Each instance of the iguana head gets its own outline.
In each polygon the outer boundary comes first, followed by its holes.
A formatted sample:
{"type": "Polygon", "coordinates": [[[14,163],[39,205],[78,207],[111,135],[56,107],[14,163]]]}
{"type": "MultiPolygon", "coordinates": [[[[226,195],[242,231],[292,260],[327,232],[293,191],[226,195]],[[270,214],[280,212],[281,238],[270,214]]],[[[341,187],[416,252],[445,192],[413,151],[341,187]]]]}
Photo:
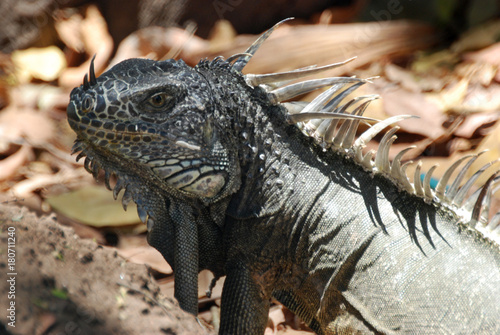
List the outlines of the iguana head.
{"type": "Polygon", "coordinates": [[[181,61],[168,60],[164,61],[155,61],[144,59],[129,59],[118,64],[97,78],[91,65],[89,77],[85,76],[83,85],[72,90],[67,110],[69,125],[78,134],[74,151],[81,151],[92,160],[98,155],[100,160],[96,165],[105,170],[120,171],[140,169],[143,178],[151,179],[161,187],[174,192],[179,192],[184,196],[210,199],[219,195],[229,179],[231,155],[221,142],[213,123],[213,112],[214,106],[209,86],[204,77],[181,61]]]}

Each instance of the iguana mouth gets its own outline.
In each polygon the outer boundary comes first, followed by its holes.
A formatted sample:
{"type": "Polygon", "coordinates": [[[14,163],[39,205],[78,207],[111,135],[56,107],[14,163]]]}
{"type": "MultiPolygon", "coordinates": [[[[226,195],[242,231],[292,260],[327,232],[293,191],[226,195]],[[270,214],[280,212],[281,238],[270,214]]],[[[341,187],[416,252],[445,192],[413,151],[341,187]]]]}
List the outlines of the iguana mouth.
{"type": "MultiPolygon", "coordinates": [[[[144,132],[140,130],[134,131],[119,131],[115,129],[111,129],[109,130],[101,128],[95,127],[79,122],[81,123],[75,123],[75,125],[81,132],[81,134],[87,134],[98,138],[92,140],[96,142],[103,141],[109,141],[112,143],[115,141],[126,141],[137,142],[142,141],[146,142],[157,141],[161,141],[161,136],[153,134],[149,132],[144,132]]],[[[74,122],[76,121],[70,121],[70,124],[74,122]]]]}
{"type": "Polygon", "coordinates": [[[161,142],[166,139],[171,143],[178,147],[194,151],[202,151],[201,147],[195,144],[190,143],[182,138],[178,138],[173,135],[166,132],[159,132],[153,128],[149,128],[145,126],[134,124],[129,124],[119,123],[115,125],[108,121],[104,123],[98,120],[92,120],[86,116],[80,117],[76,112],[76,108],[74,104],[68,105],[68,120],[71,127],[81,135],[89,135],[88,139],[99,144],[100,146],[104,146],[108,145],[108,141],[112,143],[132,142],[142,142],[146,143],[155,142],[161,142]],[[108,122],[110,126],[106,126],[108,122]],[[95,137],[93,140],[91,137],[95,137]]]}
{"type": "MultiPolygon", "coordinates": [[[[68,121],[72,129],[74,129],[80,136],[85,135],[89,135],[89,141],[92,137],[96,137],[95,141],[102,140],[106,141],[108,140],[140,142],[138,141],[150,142],[154,140],[161,142],[162,138],[154,128],[150,128],[136,124],[115,123],[109,122],[103,122],[85,115],[80,116],[77,112],[77,107],[75,103],[70,103],[67,109],[68,121]]],[[[108,143],[103,143],[100,145],[104,145],[108,143]]]]}

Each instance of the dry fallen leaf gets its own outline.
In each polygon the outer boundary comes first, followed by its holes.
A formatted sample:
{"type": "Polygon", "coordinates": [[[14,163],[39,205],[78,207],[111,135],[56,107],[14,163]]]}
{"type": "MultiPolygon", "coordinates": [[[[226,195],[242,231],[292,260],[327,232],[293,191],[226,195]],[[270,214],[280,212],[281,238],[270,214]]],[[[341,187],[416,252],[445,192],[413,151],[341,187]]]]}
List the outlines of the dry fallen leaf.
{"type": "Polygon", "coordinates": [[[170,298],[174,297],[174,277],[175,276],[171,275],[164,278],[159,279],[158,282],[161,291],[164,296],[170,298]]]}
{"type": "Polygon", "coordinates": [[[498,65],[493,65],[485,62],[477,61],[472,62],[465,62],[457,65],[454,69],[454,73],[458,76],[464,78],[468,78],[471,84],[475,84],[477,83],[484,86],[489,86],[494,79],[498,69],[498,65]]]}
{"type": "Polygon", "coordinates": [[[278,331],[277,335],[314,335],[315,333],[311,331],[296,330],[289,327],[287,327],[283,330],[278,331]]]}
{"type": "MultiPolygon", "coordinates": [[[[198,299],[206,299],[206,292],[211,281],[213,277],[213,275],[210,271],[206,270],[202,270],[198,276],[198,299]]],[[[160,288],[163,294],[168,297],[174,297],[174,276],[172,275],[158,280],[160,288]]],[[[222,288],[224,284],[225,277],[221,277],[217,282],[212,292],[211,300],[215,300],[220,299],[222,292],[222,288]]]]}
{"type": "Polygon", "coordinates": [[[24,164],[26,162],[33,156],[32,147],[28,145],[23,145],[14,153],[4,159],[0,160],[0,180],[5,180],[14,175],[24,164]]]}
{"type": "Polygon", "coordinates": [[[19,83],[26,83],[30,81],[34,78],[49,82],[57,79],[61,73],[66,67],[66,60],[62,50],[55,46],[50,46],[45,48],[31,48],[24,50],[17,50],[12,53],[12,60],[16,69],[16,77],[19,83]]]}
{"type": "Polygon", "coordinates": [[[64,17],[64,12],[58,11],[55,15],[55,28],[59,37],[66,46],[75,51],[79,53],[85,52],[84,42],[82,40],[81,31],[80,27],[84,19],[80,13],[75,13],[67,18],[64,17]]]}
{"type": "Polygon", "coordinates": [[[210,33],[209,39],[210,43],[210,52],[217,52],[222,49],[226,48],[232,44],[237,35],[237,33],[234,28],[229,21],[225,20],[218,20],[214,25],[210,33]]]}
{"type": "Polygon", "coordinates": [[[459,136],[465,138],[470,138],[479,131],[481,135],[487,135],[480,132],[485,128],[491,127],[495,122],[497,122],[500,116],[499,113],[475,113],[467,116],[464,121],[454,132],[454,136],[459,136]]]}
{"type": "Polygon", "coordinates": [[[421,74],[426,74],[432,71],[435,72],[437,71],[442,72],[443,70],[443,65],[450,66],[456,64],[459,60],[459,56],[455,53],[448,50],[442,50],[429,54],[421,55],[412,63],[411,67],[412,71],[421,74]]]}
{"type": "MultiPolygon", "coordinates": [[[[486,150],[488,151],[481,155],[471,167],[470,171],[477,171],[483,166],[488,163],[499,159],[500,155],[500,123],[497,122],[489,134],[481,143],[477,148],[476,153],[482,152],[482,151],[486,150]]],[[[478,179],[477,183],[484,183],[490,174],[485,173],[478,179]]],[[[498,164],[496,164],[494,168],[498,170],[498,164]]],[[[496,193],[499,197],[500,194],[496,193]]]]}
{"type": "Polygon", "coordinates": [[[449,83],[448,86],[439,92],[434,92],[425,94],[425,99],[430,102],[438,106],[442,113],[452,110],[457,110],[456,106],[461,106],[466,96],[468,89],[469,83],[469,79],[465,78],[457,82],[449,83]]]}
{"type": "Polygon", "coordinates": [[[470,86],[466,96],[464,100],[461,105],[454,109],[458,111],[462,110],[466,112],[496,112],[500,111],[500,84],[495,82],[486,87],[477,84],[473,86],[470,86]]]}
{"type": "Polygon", "coordinates": [[[59,86],[72,87],[81,85],[83,76],[87,73],[90,65],[91,57],[96,54],[94,65],[96,74],[99,74],[105,67],[113,51],[113,41],[108,31],[107,25],[103,17],[95,5],[91,5],[87,7],[85,17],[79,26],[81,37],[85,51],[90,56],[88,60],[77,68],[69,68],[60,75],[59,80],[59,86]]]}
{"type": "Polygon", "coordinates": [[[441,108],[435,103],[428,100],[425,95],[419,92],[410,92],[401,88],[395,88],[393,89],[387,89],[380,93],[385,112],[390,116],[399,115],[414,115],[420,117],[406,120],[398,123],[402,130],[415,134],[419,134],[427,137],[431,139],[436,139],[444,134],[443,124],[447,118],[442,112],[441,108]]]}
{"type": "Polygon", "coordinates": [[[20,198],[27,198],[33,196],[35,191],[46,188],[53,185],[64,184],[69,184],[76,180],[80,178],[84,178],[84,169],[83,168],[79,169],[65,169],[53,174],[44,173],[32,174],[28,175],[26,179],[16,183],[11,189],[12,194],[20,198]]]}
{"type": "Polygon", "coordinates": [[[11,106],[2,111],[0,114],[0,148],[6,143],[15,143],[19,144],[27,141],[34,146],[43,145],[50,142],[53,138],[55,130],[53,120],[50,119],[45,115],[36,110],[29,108],[22,108],[11,106]]]}
{"type": "Polygon", "coordinates": [[[145,240],[145,245],[137,246],[124,246],[121,241],[127,237],[120,237],[120,244],[118,248],[118,253],[124,258],[133,263],[140,264],[145,264],[157,271],[166,274],[171,274],[173,273],[172,269],[159,252],[155,249],[147,244],[145,240]]]}
{"type": "Polygon", "coordinates": [[[162,59],[173,50],[180,50],[179,58],[188,61],[189,57],[194,54],[207,53],[210,43],[192,34],[187,31],[176,27],[165,28],[161,27],[148,27],[139,30],[131,34],[121,42],[115,55],[109,64],[108,68],[124,60],[131,58],[139,58],[162,59]]]}
{"type": "Polygon", "coordinates": [[[480,50],[474,52],[470,52],[463,55],[464,59],[476,62],[485,63],[498,67],[500,66],[500,42],[496,43],[488,46],[480,50]]]}
{"type": "Polygon", "coordinates": [[[270,308],[268,324],[266,328],[265,335],[270,335],[277,334],[278,330],[278,326],[284,323],[285,323],[286,319],[284,314],[282,305],[275,305],[270,308]]]}
{"type": "MultiPolygon", "coordinates": [[[[199,285],[198,294],[199,298],[206,297],[206,293],[214,277],[213,273],[208,270],[202,270],[198,276],[198,287],[199,285]]],[[[220,299],[222,294],[222,288],[224,283],[225,277],[219,279],[216,284],[211,293],[210,299],[220,299]]]]}
{"type": "MultiPolygon", "coordinates": [[[[246,73],[270,73],[295,69],[313,65],[323,65],[344,60],[354,56],[358,57],[355,61],[335,70],[329,71],[328,75],[336,75],[347,73],[353,69],[379,60],[386,56],[407,54],[419,49],[425,48],[435,43],[438,35],[433,34],[433,28],[427,25],[408,21],[387,21],[385,22],[376,22],[326,25],[300,25],[292,26],[285,24],[279,27],[262,46],[245,68],[246,73]]],[[[215,53],[198,55],[198,59],[205,57],[211,58],[220,55],[227,57],[243,52],[254,42],[256,36],[240,35],[235,38],[234,43],[226,48],[215,53]]]]}
{"type": "Polygon", "coordinates": [[[402,68],[391,63],[389,63],[384,67],[385,74],[387,78],[390,82],[399,84],[403,88],[411,92],[422,92],[418,83],[417,83],[415,74],[408,70],[402,68]]]}
{"type": "Polygon", "coordinates": [[[494,20],[477,26],[465,32],[460,38],[460,39],[453,43],[450,49],[452,52],[459,53],[470,50],[476,50],[484,48],[489,46],[497,42],[500,34],[500,20],[494,20]]]}

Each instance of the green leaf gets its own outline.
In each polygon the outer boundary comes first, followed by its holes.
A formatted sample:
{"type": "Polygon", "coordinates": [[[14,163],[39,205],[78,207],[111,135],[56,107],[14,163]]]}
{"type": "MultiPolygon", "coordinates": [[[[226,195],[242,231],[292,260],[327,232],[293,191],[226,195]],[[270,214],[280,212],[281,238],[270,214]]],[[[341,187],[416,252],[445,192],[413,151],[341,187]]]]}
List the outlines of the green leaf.
{"type": "Polygon", "coordinates": [[[51,290],[51,294],[55,297],[63,300],[67,300],[68,298],[68,293],[66,290],[62,289],[59,289],[55,288],[51,290]]]}
{"type": "Polygon", "coordinates": [[[127,211],[124,211],[121,204],[121,199],[114,200],[111,192],[102,187],[96,186],[90,186],[72,192],[63,194],[46,199],[54,210],[70,218],[87,225],[96,227],[113,226],[122,226],[140,223],[137,213],[136,206],[133,202],[128,205],[127,211]]]}
{"type": "Polygon", "coordinates": [[[54,250],[52,253],[53,256],[57,259],[64,262],[64,256],[60,251],[54,250]]]}
{"type": "Polygon", "coordinates": [[[46,301],[40,298],[36,298],[32,300],[32,302],[34,305],[43,309],[46,310],[49,308],[49,303],[46,301]]]}

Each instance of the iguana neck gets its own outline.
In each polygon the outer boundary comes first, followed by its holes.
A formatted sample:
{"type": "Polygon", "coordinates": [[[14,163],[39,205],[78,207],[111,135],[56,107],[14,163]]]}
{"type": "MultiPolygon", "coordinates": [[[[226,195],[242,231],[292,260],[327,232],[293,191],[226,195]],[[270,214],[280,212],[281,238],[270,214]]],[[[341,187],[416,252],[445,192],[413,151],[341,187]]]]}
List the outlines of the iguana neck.
{"type": "Polygon", "coordinates": [[[198,64],[195,69],[204,77],[212,91],[213,103],[215,107],[214,114],[214,123],[221,135],[221,139],[227,145],[231,146],[233,151],[237,153],[241,167],[251,165],[269,149],[267,143],[274,140],[272,135],[276,129],[280,129],[285,118],[280,107],[271,104],[267,94],[262,88],[247,85],[242,74],[231,68],[227,62],[215,60],[211,62],[203,61],[198,64]]]}

